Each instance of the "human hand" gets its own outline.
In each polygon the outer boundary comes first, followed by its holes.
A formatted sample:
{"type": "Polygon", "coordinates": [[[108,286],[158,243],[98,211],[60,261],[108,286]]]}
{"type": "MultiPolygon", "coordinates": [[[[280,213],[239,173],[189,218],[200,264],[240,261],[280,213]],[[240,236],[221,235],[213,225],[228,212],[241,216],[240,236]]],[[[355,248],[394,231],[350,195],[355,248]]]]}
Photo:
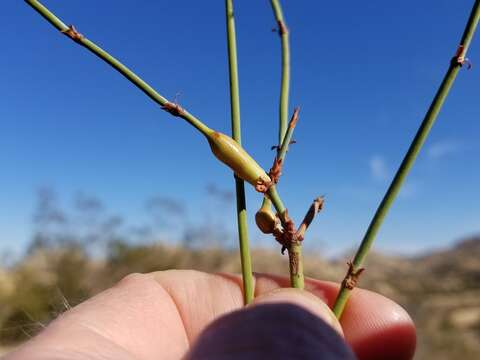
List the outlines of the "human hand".
{"type": "Polygon", "coordinates": [[[407,313],[398,305],[383,296],[359,288],[354,291],[339,325],[328,308],[320,299],[331,305],[339,288],[337,284],[313,280],[306,280],[306,291],[278,288],[289,286],[286,278],[267,275],[256,275],[256,299],[254,304],[242,309],[241,279],[237,275],[221,274],[209,274],[193,271],[173,270],[142,275],[138,274],[130,275],[116,285],[66,312],[48,326],[38,335],[3,360],[100,359],[131,360],[136,359],[254,359],[260,358],[347,359],[353,358],[339,335],[343,332],[346,341],[359,359],[411,359],[415,348],[415,328],[407,313]]]}

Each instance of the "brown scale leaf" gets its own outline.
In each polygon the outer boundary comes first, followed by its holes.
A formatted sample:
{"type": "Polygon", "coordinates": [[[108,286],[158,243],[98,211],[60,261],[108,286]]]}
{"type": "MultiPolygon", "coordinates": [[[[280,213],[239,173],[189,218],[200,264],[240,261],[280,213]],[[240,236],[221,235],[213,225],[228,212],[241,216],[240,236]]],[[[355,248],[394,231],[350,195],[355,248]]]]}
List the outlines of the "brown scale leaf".
{"type": "Polygon", "coordinates": [[[346,264],[348,264],[349,268],[345,277],[343,281],[342,282],[343,287],[348,288],[346,289],[352,290],[357,286],[359,279],[360,275],[366,270],[364,268],[356,269],[355,268],[353,264],[354,263],[350,261],[346,264]]]}

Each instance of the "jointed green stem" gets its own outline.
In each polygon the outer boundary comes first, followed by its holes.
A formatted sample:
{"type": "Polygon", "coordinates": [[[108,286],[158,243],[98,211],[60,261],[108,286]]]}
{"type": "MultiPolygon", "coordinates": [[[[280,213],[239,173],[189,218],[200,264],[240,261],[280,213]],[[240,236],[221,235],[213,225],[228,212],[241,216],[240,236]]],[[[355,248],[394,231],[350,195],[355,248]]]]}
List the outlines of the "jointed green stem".
{"type": "MultiPolygon", "coordinates": [[[[288,127],[288,129],[285,135],[280,147],[277,152],[277,158],[282,161],[282,165],[283,164],[285,156],[288,150],[288,147],[292,138],[293,134],[298,118],[299,108],[296,108],[293,115],[288,127]]],[[[270,199],[266,196],[265,196],[262,203],[262,207],[267,206],[270,208],[271,203],[270,199]]]]}
{"type": "MultiPolygon", "coordinates": [[[[353,271],[358,270],[361,266],[387,213],[394,201],[404,181],[415,161],[433,125],[450,90],[462,64],[480,18],[480,0],[476,0],[461,41],[459,50],[451,62],[447,72],[427,113],[402,162],[394,178],[376,212],[356,254],[353,261],[353,271]]],[[[335,302],[333,311],[339,319],[340,318],[347,302],[349,296],[352,289],[346,282],[346,277],[335,302]]]]}
{"type": "MultiPolygon", "coordinates": [[[[287,135],[287,127],[289,103],[290,71],[290,56],[289,31],[284,18],[282,8],[279,0],[270,0],[271,4],[278,27],[278,31],[281,38],[282,54],[282,65],[281,84],[279,114],[279,125],[278,142],[280,147],[278,151],[277,157],[283,161],[289,145],[293,129],[293,127],[287,135]]],[[[302,248],[301,242],[297,242],[288,247],[290,271],[291,286],[295,288],[304,288],[302,248]]],[[[268,194],[280,217],[285,215],[285,208],[281,202],[275,187],[272,187],[268,194]]]]}
{"type": "MultiPolygon", "coordinates": [[[[291,286],[294,288],[304,289],[303,259],[302,254],[302,246],[301,242],[296,242],[290,245],[288,249],[290,269],[290,278],[291,286]]],[[[277,191],[275,186],[271,186],[267,193],[269,197],[281,220],[282,224],[285,224],[288,219],[286,217],[286,209],[277,191]]]]}
{"type": "Polygon", "coordinates": [[[287,128],[288,116],[289,98],[290,76],[290,54],[289,35],[289,31],[285,22],[282,9],[279,0],[271,0],[271,4],[278,26],[278,31],[281,37],[282,55],[282,69],[280,101],[279,130],[279,145],[282,144],[287,128]]]}
{"type": "MultiPolygon", "coordinates": [[[[172,104],[167,99],[162,96],[131,70],[115,58],[91,41],[82,36],[75,41],[109,64],[110,65],[135,85],[155,102],[162,106],[172,104]]],[[[62,32],[67,33],[70,28],[38,1],[34,0],[24,0],[33,8],[56,28],[62,32]]],[[[212,133],[212,130],[198,119],[183,108],[178,115],[189,123],[206,136],[212,133]]]]}
{"type": "MultiPolygon", "coordinates": [[[[240,151],[232,149],[225,138],[220,134],[211,129],[197,118],[178,105],[169,101],[161,95],[135,73],[97,45],[80,34],[71,26],[66,25],[37,0],[24,0],[56,28],[67,35],[80,45],[86,48],[101,59],[105,61],[136,86],[165,110],[176,116],[181,117],[207,137],[214,153],[221,161],[231,167],[235,167],[242,160],[238,158],[231,158],[231,152],[243,156],[251,168],[242,174],[248,177],[257,165],[244,150],[240,151]]],[[[283,51],[282,60],[284,70],[282,76],[281,117],[280,115],[281,128],[280,132],[282,141],[285,137],[285,133],[288,105],[289,63],[288,33],[277,1],[272,0],[272,5],[279,23],[280,32],[282,36],[282,47],[283,51]]],[[[294,243],[289,249],[291,276],[291,282],[293,287],[303,288],[303,278],[301,252],[301,243],[294,243]]],[[[245,284],[246,301],[253,296],[253,289],[251,273],[251,265],[248,258],[242,256],[248,253],[248,242],[243,241],[241,245],[242,263],[245,278],[248,283],[245,284]]],[[[234,118],[239,117],[238,96],[238,89],[236,97],[232,92],[232,121],[234,137],[240,142],[240,122],[233,121],[234,118]]],[[[286,210],[274,186],[269,189],[268,193],[275,207],[281,218],[286,219],[286,210]]],[[[240,225],[245,223],[246,211],[239,211],[239,230],[240,238],[246,239],[246,226],[240,225]]],[[[244,195],[244,188],[237,186],[239,197],[237,206],[240,210],[245,208],[244,195]]],[[[232,63],[232,67],[236,70],[236,66],[232,63]]],[[[229,48],[229,55],[233,49],[229,48]]]]}
{"type": "MultiPolygon", "coordinates": [[[[254,289],[249,241],[246,204],[244,181],[235,176],[237,207],[237,219],[240,249],[240,253],[244,294],[244,303],[247,304],[253,300],[254,294],[254,289]]],[[[240,103],[239,92],[237,57],[235,26],[233,7],[233,0],[226,0],[226,11],[227,33],[228,52],[230,83],[231,113],[232,134],[232,138],[241,145],[240,103]]]]}

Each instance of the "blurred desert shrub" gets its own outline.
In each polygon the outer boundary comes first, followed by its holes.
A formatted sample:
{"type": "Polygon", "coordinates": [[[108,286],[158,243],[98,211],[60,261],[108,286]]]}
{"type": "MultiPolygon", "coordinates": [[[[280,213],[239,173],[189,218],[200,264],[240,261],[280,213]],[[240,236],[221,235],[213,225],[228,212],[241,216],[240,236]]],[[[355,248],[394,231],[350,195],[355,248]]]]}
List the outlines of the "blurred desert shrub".
{"type": "Polygon", "coordinates": [[[2,304],[2,329],[1,338],[2,342],[19,341],[35,332],[59,313],[68,308],[68,301],[78,303],[92,294],[89,288],[87,274],[89,274],[91,265],[85,253],[82,249],[72,247],[59,249],[37,249],[26,257],[6,273],[10,283],[8,290],[0,289],[0,296],[2,304]]]}

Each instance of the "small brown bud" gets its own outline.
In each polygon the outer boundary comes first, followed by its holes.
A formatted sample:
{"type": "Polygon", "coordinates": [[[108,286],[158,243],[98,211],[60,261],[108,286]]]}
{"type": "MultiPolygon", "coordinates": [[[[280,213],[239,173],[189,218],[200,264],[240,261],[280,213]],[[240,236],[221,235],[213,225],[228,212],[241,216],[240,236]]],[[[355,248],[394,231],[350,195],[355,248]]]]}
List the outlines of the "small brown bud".
{"type": "Polygon", "coordinates": [[[275,228],[278,224],[279,220],[273,212],[271,208],[271,202],[268,198],[264,198],[262,205],[255,215],[255,220],[258,227],[263,233],[268,234],[273,233],[275,228]]]}

